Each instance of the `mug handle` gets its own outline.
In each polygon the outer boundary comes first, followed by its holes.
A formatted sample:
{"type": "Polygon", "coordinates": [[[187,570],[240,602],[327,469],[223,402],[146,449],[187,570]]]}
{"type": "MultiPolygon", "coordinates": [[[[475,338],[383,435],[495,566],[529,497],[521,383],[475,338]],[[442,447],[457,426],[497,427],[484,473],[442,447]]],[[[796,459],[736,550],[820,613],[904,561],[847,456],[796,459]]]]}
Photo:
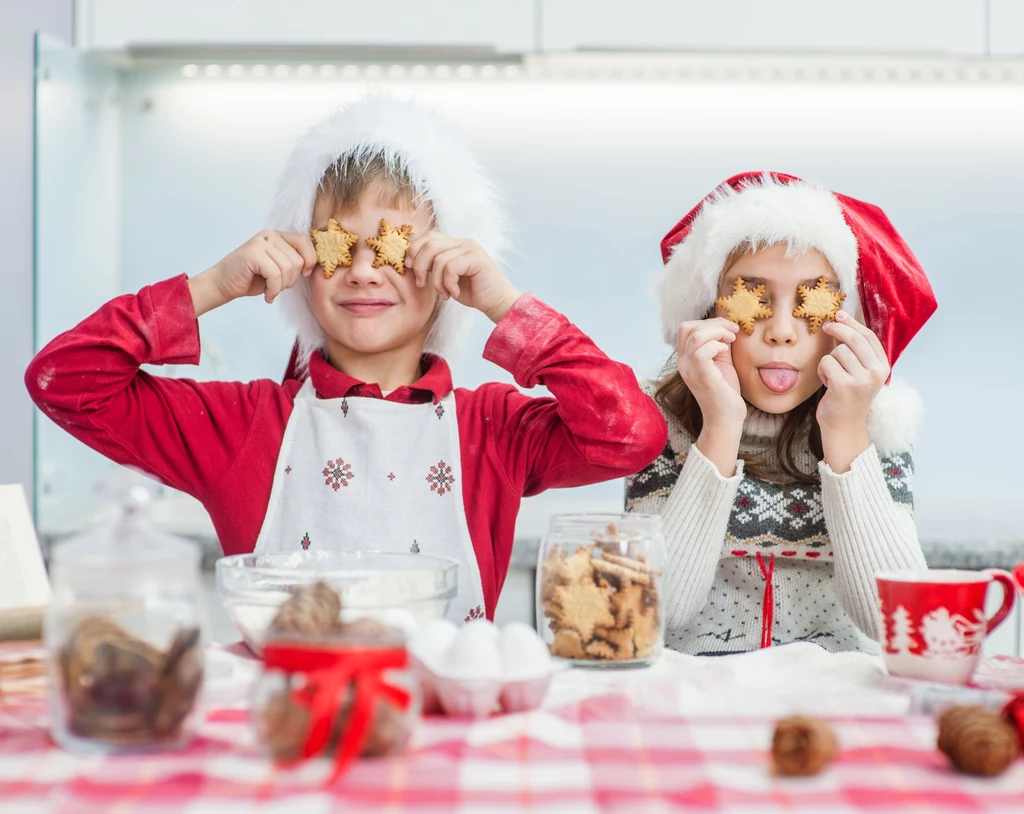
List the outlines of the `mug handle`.
{"type": "Polygon", "coordinates": [[[1014,605],[1017,588],[1015,580],[1011,574],[1001,569],[984,569],[983,573],[991,575],[994,582],[999,583],[1004,593],[1002,604],[992,617],[987,622],[986,633],[990,633],[1006,619],[1014,605]]]}

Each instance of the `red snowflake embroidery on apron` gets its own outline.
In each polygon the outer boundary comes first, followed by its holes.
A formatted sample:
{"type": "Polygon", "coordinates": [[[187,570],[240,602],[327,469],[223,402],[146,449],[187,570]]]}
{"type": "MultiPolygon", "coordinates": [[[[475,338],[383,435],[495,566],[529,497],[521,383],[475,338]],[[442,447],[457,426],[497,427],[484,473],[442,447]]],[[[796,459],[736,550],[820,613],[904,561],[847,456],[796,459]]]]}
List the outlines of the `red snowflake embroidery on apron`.
{"type": "Polygon", "coordinates": [[[303,550],[308,550],[311,543],[310,538],[307,531],[304,535],[300,543],[303,550]]]}
{"type": "Polygon", "coordinates": [[[336,460],[328,460],[327,465],[323,470],[322,473],[325,478],[325,484],[332,487],[336,491],[342,486],[347,487],[350,480],[355,477],[350,465],[346,463],[340,457],[336,460]]]}
{"type": "Polygon", "coordinates": [[[468,622],[485,618],[484,617],[484,613],[481,607],[478,606],[470,610],[464,621],[468,623],[468,622]]]}
{"type": "Polygon", "coordinates": [[[445,412],[444,407],[440,401],[436,403],[434,412],[440,420],[445,412]]]}
{"type": "Polygon", "coordinates": [[[426,476],[426,480],[430,485],[430,490],[437,493],[439,496],[452,491],[452,485],[455,481],[451,467],[442,460],[436,465],[430,466],[430,473],[426,476]]]}
{"type": "Polygon", "coordinates": [[[347,398],[343,398],[341,404],[341,409],[343,416],[347,418],[349,410],[349,406],[347,398]]]}
{"type": "Polygon", "coordinates": [[[289,474],[293,471],[291,466],[290,465],[285,467],[285,474],[289,474]]]}
{"type": "Polygon", "coordinates": [[[414,554],[420,554],[420,548],[417,541],[415,539],[410,548],[410,552],[414,554]]]}
{"type": "Polygon", "coordinates": [[[396,477],[393,472],[389,473],[387,477],[389,481],[394,481],[396,477]]]}

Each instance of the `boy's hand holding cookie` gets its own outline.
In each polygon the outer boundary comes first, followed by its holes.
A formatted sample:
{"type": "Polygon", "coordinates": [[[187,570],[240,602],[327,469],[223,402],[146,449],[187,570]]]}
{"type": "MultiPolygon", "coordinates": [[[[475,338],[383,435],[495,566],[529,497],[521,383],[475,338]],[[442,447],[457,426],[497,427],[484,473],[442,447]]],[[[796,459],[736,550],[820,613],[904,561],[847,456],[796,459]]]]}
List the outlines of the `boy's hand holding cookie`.
{"type": "Polygon", "coordinates": [[[821,432],[826,461],[835,472],[847,471],[853,460],[870,445],[867,429],[867,416],[872,403],[889,376],[890,367],[880,340],[869,328],[858,322],[846,311],[838,311],[835,322],[826,322],[821,328],[836,340],[837,345],[833,351],[820,360],[818,374],[827,389],[817,408],[817,417],[821,432]]]}
{"type": "Polygon", "coordinates": [[[444,300],[452,298],[462,304],[479,310],[496,323],[510,310],[520,295],[486,252],[474,240],[452,238],[434,231],[413,239],[406,253],[405,265],[414,275],[417,287],[432,286],[444,300]]]}
{"type": "Polygon", "coordinates": [[[309,276],[317,262],[316,251],[309,235],[268,230],[259,233],[206,271],[189,280],[197,317],[238,297],[262,295],[269,304],[284,290],[293,286],[301,276],[309,276]]]}

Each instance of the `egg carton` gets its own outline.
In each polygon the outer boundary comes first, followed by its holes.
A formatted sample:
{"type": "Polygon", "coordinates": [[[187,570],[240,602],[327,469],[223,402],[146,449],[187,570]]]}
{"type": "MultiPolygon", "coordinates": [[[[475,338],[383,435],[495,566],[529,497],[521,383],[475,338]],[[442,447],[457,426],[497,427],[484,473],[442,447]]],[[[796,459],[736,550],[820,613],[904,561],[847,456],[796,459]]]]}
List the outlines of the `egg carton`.
{"type": "Polygon", "coordinates": [[[520,623],[511,623],[500,630],[487,620],[477,620],[458,628],[451,622],[437,620],[423,625],[410,640],[413,667],[421,687],[424,713],[476,719],[487,717],[497,712],[512,713],[526,712],[540,707],[555,675],[568,666],[552,659],[547,647],[532,628],[520,623]]]}

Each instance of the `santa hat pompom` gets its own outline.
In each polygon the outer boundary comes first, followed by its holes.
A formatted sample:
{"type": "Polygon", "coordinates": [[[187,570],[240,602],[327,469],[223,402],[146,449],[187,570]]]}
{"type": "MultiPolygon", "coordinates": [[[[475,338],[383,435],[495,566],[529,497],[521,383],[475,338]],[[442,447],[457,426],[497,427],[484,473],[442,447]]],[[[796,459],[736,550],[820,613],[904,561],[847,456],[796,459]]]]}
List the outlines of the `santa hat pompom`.
{"type": "MultiPolygon", "coordinates": [[[[388,166],[402,171],[411,179],[415,201],[432,205],[437,230],[450,236],[472,238],[499,263],[507,245],[506,226],[495,187],[475,157],[436,114],[416,104],[388,96],[372,96],[351,104],[310,129],[298,140],[284,168],[267,226],[271,229],[304,233],[310,230],[315,200],[324,173],[343,157],[353,156],[359,161],[380,157],[388,166]]],[[[303,278],[292,288],[278,296],[286,319],[297,329],[297,372],[305,371],[311,353],[324,347],[325,337],[310,308],[308,296],[308,278],[303,278]]],[[[452,300],[444,302],[427,340],[425,351],[443,356],[454,353],[464,338],[471,316],[469,309],[452,300]]]]}

